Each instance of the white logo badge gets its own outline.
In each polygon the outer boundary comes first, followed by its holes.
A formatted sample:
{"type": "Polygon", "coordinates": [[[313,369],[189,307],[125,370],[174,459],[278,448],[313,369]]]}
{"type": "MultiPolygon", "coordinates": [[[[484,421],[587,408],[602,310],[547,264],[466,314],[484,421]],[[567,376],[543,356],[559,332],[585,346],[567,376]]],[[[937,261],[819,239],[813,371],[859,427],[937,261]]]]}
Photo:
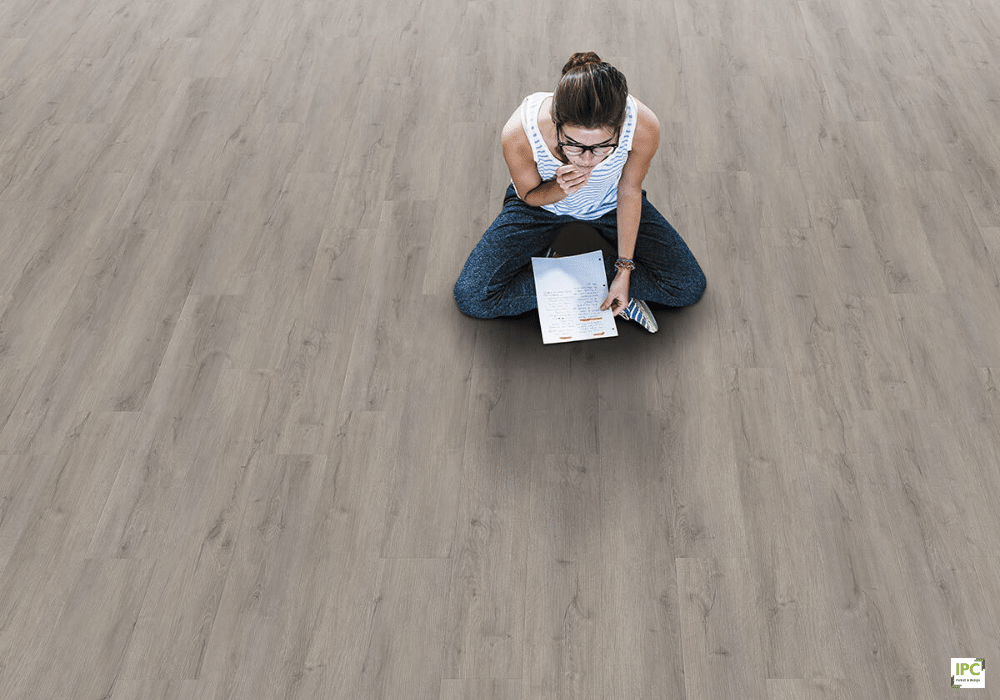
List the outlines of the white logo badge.
{"type": "Polygon", "coordinates": [[[985,658],[951,658],[951,688],[985,688],[985,658]]]}

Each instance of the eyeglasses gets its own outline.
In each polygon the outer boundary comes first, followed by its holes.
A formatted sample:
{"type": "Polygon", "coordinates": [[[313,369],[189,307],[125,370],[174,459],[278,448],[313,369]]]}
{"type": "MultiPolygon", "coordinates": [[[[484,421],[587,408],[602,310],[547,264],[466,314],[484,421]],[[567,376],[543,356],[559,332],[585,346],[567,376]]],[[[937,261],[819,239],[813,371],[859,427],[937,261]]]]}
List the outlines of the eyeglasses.
{"type": "MultiPolygon", "coordinates": [[[[572,142],[564,142],[561,140],[557,140],[558,145],[566,155],[579,156],[588,151],[597,157],[602,158],[609,156],[615,151],[619,144],[617,143],[605,143],[588,146],[572,142]]],[[[561,128],[558,133],[561,134],[561,128]]]]}

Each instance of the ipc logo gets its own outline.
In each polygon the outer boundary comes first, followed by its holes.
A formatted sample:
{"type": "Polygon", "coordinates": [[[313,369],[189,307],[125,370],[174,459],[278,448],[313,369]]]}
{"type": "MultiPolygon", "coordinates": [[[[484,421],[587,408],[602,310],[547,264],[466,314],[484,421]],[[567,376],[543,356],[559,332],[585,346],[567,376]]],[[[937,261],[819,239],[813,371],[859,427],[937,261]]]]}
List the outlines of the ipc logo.
{"type": "Polygon", "coordinates": [[[956,688],[985,688],[985,658],[951,658],[951,687],[956,688]]]}

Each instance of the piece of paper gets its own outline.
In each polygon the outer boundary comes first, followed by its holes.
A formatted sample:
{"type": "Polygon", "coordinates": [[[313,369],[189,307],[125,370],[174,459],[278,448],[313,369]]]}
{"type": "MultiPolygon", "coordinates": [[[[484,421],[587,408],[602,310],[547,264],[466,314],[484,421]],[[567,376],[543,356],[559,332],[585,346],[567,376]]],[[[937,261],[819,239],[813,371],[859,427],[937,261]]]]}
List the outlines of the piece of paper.
{"type": "Polygon", "coordinates": [[[532,264],[543,340],[544,344],[560,343],[618,336],[614,316],[611,310],[601,311],[600,306],[607,297],[608,287],[602,252],[598,251],[579,255],[553,258],[532,258],[532,264]]]}

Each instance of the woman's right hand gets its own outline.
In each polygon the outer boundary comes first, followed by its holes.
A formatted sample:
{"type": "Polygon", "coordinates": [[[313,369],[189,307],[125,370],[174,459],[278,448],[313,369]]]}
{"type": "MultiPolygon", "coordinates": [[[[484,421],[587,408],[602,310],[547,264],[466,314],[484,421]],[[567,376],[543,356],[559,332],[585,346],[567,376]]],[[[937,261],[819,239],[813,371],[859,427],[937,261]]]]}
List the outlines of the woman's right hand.
{"type": "Polygon", "coordinates": [[[556,170],[556,180],[564,195],[567,196],[574,194],[585,186],[593,169],[569,163],[561,166],[556,170]]]}

